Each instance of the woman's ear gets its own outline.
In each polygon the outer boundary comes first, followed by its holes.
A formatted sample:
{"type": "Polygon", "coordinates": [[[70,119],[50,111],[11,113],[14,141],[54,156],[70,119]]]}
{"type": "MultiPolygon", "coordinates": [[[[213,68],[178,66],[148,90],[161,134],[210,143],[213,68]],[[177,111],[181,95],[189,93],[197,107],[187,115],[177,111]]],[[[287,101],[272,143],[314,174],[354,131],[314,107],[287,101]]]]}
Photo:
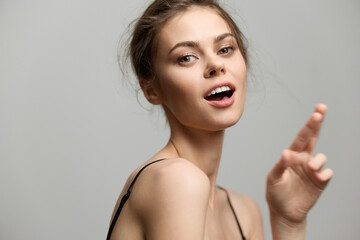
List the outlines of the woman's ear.
{"type": "Polygon", "coordinates": [[[148,101],[149,102],[154,105],[158,105],[162,103],[162,98],[158,87],[156,87],[154,81],[147,79],[141,79],[139,80],[140,86],[141,88],[145,97],[148,101]]]}

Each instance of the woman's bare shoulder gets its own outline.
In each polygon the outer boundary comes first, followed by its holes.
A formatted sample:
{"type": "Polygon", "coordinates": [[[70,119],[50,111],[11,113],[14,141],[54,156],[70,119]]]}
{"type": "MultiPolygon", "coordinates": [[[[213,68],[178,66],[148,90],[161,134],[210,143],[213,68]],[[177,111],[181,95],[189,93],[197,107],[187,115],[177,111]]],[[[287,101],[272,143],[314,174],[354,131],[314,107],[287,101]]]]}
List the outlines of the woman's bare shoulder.
{"type": "Polygon", "coordinates": [[[175,177],[183,177],[182,181],[191,180],[196,180],[203,181],[208,179],[206,175],[195,165],[189,161],[185,159],[181,158],[165,158],[167,159],[152,160],[145,163],[133,172],[129,178],[129,179],[133,179],[135,175],[139,172],[140,168],[141,169],[145,167],[143,166],[150,165],[145,168],[141,174],[141,179],[150,178],[154,181],[158,181],[164,178],[169,178],[175,180],[179,179],[175,177]]]}
{"type": "Polygon", "coordinates": [[[133,190],[139,192],[138,194],[150,196],[148,194],[157,199],[166,193],[169,194],[176,194],[190,192],[198,191],[200,193],[209,192],[209,181],[206,175],[195,165],[185,159],[179,158],[173,158],[171,159],[165,159],[149,166],[142,172],[135,185],[133,190]]]}
{"type": "Polygon", "coordinates": [[[147,208],[152,208],[160,203],[163,204],[168,204],[170,198],[176,198],[174,204],[179,200],[176,199],[182,199],[184,202],[187,195],[192,196],[196,195],[204,197],[208,197],[208,194],[210,186],[207,176],[195,165],[185,159],[179,158],[168,158],[150,165],[141,173],[133,187],[132,194],[138,197],[134,197],[132,202],[137,205],[137,208],[143,210],[147,208]]]}
{"type": "Polygon", "coordinates": [[[241,194],[235,192],[229,191],[230,196],[241,225],[249,238],[254,239],[262,239],[264,238],[262,218],[261,212],[259,207],[257,203],[252,199],[248,197],[241,194]]]}
{"type": "Polygon", "coordinates": [[[188,188],[190,191],[197,190],[201,191],[203,189],[207,190],[208,188],[209,181],[207,177],[197,166],[185,159],[179,158],[169,159],[164,160],[162,165],[154,168],[150,171],[148,177],[153,181],[157,183],[157,187],[161,186],[167,189],[162,189],[164,190],[170,191],[174,190],[178,191],[184,188],[188,188]],[[175,189],[172,187],[176,187],[175,189]]]}
{"type": "Polygon", "coordinates": [[[230,195],[231,199],[237,207],[250,212],[251,212],[255,211],[253,210],[260,211],[258,206],[256,202],[252,199],[242,194],[238,193],[228,190],[228,191],[230,195]]]}
{"type": "Polygon", "coordinates": [[[174,232],[167,232],[167,229],[176,229],[185,234],[182,239],[195,236],[201,237],[201,231],[204,227],[210,186],[207,176],[197,167],[185,159],[167,159],[151,165],[145,170],[141,174],[133,188],[130,200],[131,200],[132,209],[136,212],[144,226],[146,236],[151,236],[155,239],[173,239],[177,239],[181,236],[173,236],[174,232]],[[195,219],[191,224],[187,219],[195,219]],[[199,226],[195,227],[193,225],[194,221],[199,226]]]}

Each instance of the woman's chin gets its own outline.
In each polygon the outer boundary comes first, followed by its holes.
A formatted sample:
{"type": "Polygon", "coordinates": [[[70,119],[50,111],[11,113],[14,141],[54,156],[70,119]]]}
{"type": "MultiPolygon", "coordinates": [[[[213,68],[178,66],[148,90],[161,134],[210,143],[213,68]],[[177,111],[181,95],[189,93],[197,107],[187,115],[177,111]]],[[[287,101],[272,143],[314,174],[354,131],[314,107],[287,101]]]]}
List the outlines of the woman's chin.
{"type": "Polygon", "coordinates": [[[233,126],[240,120],[238,119],[239,120],[229,121],[228,122],[223,124],[219,130],[224,130],[233,126]]]}
{"type": "Polygon", "coordinates": [[[230,116],[224,117],[220,119],[214,119],[214,121],[207,126],[205,125],[201,126],[206,130],[215,131],[219,131],[224,130],[233,126],[240,120],[241,115],[239,116],[230,116]]]}
{"type": "Polygon", "coordinates": [[[223,127],[226,128],[230,127],[236,124],[240,119],[242,115],[243,111],[239,111],[239,112],[226,115],[222,116],[219,121],[219,124],[223,124],[223,127]]]}

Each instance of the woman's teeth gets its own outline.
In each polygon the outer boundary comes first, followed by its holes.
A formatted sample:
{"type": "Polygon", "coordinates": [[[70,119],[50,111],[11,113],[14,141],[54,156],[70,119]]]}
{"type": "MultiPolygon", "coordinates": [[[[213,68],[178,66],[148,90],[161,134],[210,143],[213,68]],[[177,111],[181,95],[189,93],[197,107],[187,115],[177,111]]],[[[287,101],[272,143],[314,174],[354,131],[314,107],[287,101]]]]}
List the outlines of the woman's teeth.
{"type": "Polygon", "coordinates": [[[209,95],[206,96],[208,97],[215,94],[228,91],[231,91],[230,87],[226,86],[221,86],[223,87],[219,87],[213,90],[212,91],[209,95]]]}

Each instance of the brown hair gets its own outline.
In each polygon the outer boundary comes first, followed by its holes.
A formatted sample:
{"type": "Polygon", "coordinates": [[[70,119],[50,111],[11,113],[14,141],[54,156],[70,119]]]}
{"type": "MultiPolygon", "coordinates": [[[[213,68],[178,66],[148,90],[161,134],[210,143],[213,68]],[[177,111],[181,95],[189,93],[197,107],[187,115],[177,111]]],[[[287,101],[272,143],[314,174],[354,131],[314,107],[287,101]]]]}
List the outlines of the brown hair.
{"type": "Polygon", "coordinates": [[[193,6],[209,7],[215,10],[228,24],[232,33],[233,33],[246,64],[247,62],[247,50],[245,44],[245,38],[235,23],[227,12],[218,4],[217,0],[155,0],[145,11],[141,17],[136,22],[130,40],[130,48],[127,50],[131,60],[132,67],[138,79],[155,79],[155,74],[152,62],[152,58],[154,55],[156,44],[156,36],[159,30],[167,21],[178,13],[184,11],[193,6]]]}

